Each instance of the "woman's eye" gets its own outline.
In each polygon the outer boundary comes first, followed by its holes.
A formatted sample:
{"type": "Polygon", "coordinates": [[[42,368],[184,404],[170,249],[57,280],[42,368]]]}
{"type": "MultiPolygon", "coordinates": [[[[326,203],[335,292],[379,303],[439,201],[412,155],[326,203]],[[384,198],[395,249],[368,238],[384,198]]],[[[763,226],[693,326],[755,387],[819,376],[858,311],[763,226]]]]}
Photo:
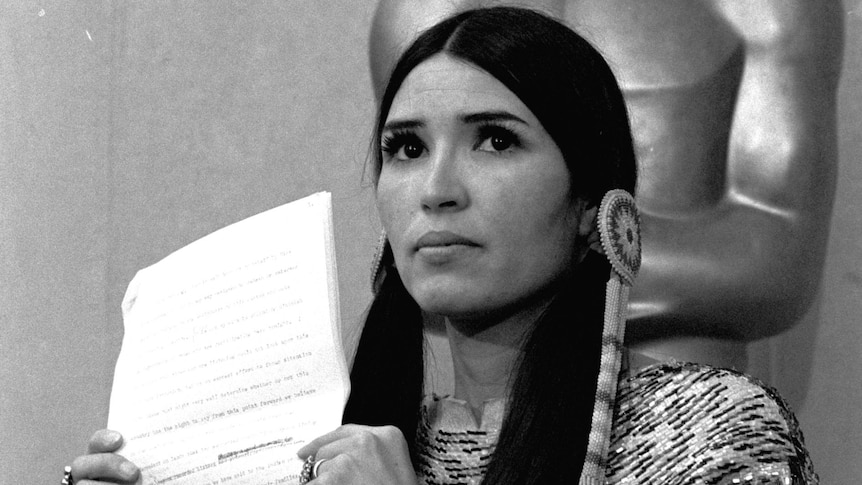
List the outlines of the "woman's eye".
{"type": "Polygon", "coordinates": [[[390,158],[402,161],[415,159],[421,157],[425,150],[424,146],[417,136],[410,134],[392,134],[384,137],[381,144],[382,151],[390,158]]]}
{"type": "Polygon", "coordinates": [[[503,152],[519,145],[517,136],[505,128],[497,127],[492,127],[480,130],[480,140],[477,149],[481,151],[496,152],[503,152]]]}
{"type": "Polygon", "coordinates": [[[414,159],[422,155],[423,149],[420,145],[412,143],[408,143],[403,145],[400,152],[406,158],[414,159]]]}
{"type": "Polygon", "coordinates": [[[489,146],[491,150],[498,151],[503,151],[511,147],[513,143],[511,139],[501,136],[493,136],[489,138],[482,144],[483,148],[488,149],[489,146]]]}

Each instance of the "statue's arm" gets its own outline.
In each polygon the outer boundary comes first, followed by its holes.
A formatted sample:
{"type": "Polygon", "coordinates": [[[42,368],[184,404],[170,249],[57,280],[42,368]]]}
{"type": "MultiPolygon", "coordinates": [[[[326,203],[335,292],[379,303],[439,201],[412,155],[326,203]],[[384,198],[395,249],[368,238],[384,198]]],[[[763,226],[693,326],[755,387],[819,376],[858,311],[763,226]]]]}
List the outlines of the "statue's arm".
{"type": "Polygon", "coordinates": [[[651,330],[667,335],[669,325],[684,333],[705,333],[732,338],[751,339],[776,333],[790,327],[808,307],[816,292],[825,253],[836,175],[835,99],[843,39],[841,1],[780,0],[748,2],[721,0],[709,4],[743,39],[745,61],[729,142],[725,199],[712,212],[685,218],[644,217],[645,259],[631,304],[632,333],[649,339],[651,330]],[[648,324],[652,318],[662,326],[648,324]]]}

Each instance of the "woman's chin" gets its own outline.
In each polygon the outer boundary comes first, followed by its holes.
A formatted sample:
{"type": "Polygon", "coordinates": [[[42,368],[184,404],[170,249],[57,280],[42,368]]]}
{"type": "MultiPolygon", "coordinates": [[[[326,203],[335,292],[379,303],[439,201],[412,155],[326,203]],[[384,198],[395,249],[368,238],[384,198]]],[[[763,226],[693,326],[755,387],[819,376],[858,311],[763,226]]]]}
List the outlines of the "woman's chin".
{"type": "Polygon", "coordinates": [[[471,297],[470,293],[464,289],[454,288],[450,285],[443,287],[420,288],[411,292],[414,299],[423,311],[446,317],[453,317],[474,314],[481,311],[481,307],[480,302],[476,299],[471,297]]]}

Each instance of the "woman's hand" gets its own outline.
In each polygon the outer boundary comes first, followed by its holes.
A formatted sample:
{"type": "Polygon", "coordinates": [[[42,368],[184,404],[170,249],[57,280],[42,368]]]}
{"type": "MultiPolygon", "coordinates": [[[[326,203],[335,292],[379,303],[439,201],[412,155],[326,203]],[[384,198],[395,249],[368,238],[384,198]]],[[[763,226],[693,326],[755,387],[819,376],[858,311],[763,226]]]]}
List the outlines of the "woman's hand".
{"type": "Polygon", "coordinates": [[[393,426],[374,427],[355,425],[344,425],[312,441],[298,451],[299,458],[304,459],[313,454],[316,461],[327,460],[319,465],[317,478],[308,483],[315,485],[335,484],[340,485],[364,485],[373,483],[380,485],[414,485],[418,483],[413,469],[406,442],[400,430],[393,426]]]}
{"type": "Polygon", "coordinates": [[[93,434],[88,443],[88,454],[75,458],[72,463],[72,474],[75,485],[115,484],[120,485],[141,484],[141,475],[137,466],[123,457],[115,453],[123,445],[123,438],[121,434],[115,431],[107,430],[99,430],[93,434]]]}

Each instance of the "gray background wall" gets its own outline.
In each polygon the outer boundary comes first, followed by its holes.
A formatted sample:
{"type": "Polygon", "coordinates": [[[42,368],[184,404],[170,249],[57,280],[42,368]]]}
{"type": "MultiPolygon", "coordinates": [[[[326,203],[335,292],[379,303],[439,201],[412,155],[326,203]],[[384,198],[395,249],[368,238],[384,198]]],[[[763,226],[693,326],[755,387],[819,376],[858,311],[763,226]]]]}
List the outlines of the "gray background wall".
{"type": "MultiPolygon", "coordinates": [[[[333,191],[343,315],[349,337],[368,299],[367,276],[377,228],[371,189],[361,180],[374,106],[367,69],[366,42],[374,2],[322,2],[315,0],[202,1],[7,0],[0,4],[0,483],[58,483],[62,466],[84,450],[88,435],[105,424],[112,371],[122,335],[119,301],[134,272],[189,242],[231,222],[319,190],[333,191]]],[[[824,483],[854,483],[862,479],[862,405],[862,215],[862,64],[862,0],[847,0],[845,64],[839,103],[840,162],[837,195],[821,296],[800,326],[788,333],[754,345],[753,370],[781,390],[796,409],[824,483]],[[802,358],[793,349],[813,339],[815,352],[802,358]]]]}

